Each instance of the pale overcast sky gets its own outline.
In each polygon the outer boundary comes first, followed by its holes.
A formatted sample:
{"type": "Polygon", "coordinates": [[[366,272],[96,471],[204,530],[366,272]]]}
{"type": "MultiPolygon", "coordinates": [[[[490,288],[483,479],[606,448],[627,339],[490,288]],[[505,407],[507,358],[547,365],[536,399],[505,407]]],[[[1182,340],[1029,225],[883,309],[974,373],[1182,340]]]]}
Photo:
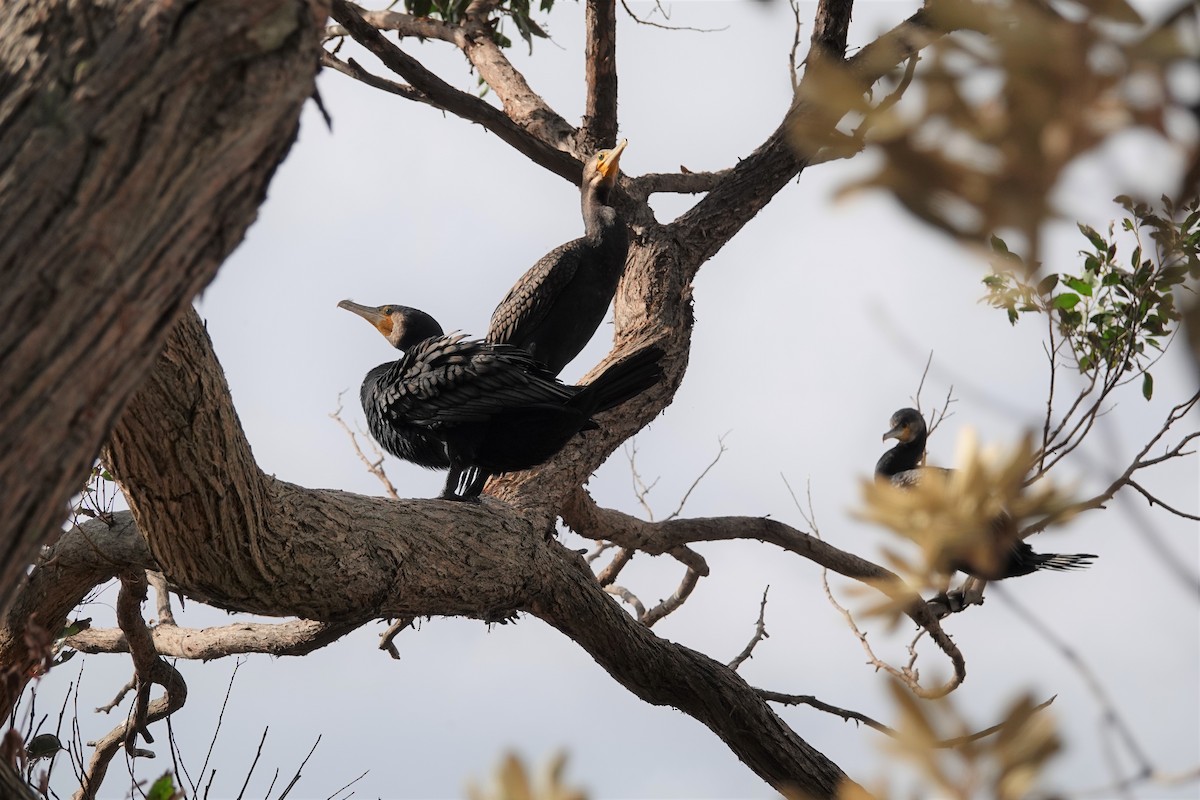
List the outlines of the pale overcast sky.
{"type": "MultiPolygon", "coordinates": [[[[1008,442],[1041,419],[1047,378],[1039,324],[1010,327],[1003,314],[978,303],[985,264],[872,193],[834,202],[835,190],[869,167],[869,157],[808,170],[700,272],[695,287],[696,328],[689,372],[672,406],[637,439],[638,465],[659,516],[670,512],[723,438],[727,451],[685,508],[688,515],[769,515],[805,529],[784,484],[810,488],[823,535],[837,545],[877,561],[890,535],[853,518],[891,412],[910,403],[930,350],[934,360],[922,401],[935,405],[954,385],[955,412],[930,442],[930,463],[951,464],[959,431],[971,425],[985,442],[1008,442]]],[[[356,391],[364,373],[395,354],[363,321],[334,307],[339,299],[413,305],[434,314],[446,329],[483,334],[492,309],[516,278],[543,253],[580,233],[577,189],[525,160],[483,129],[326,72],[318,83],[335,125],[330,134],[310,103],[297,144],[275,178],[257,224],[198,303],[229,379],[237,409],[262,468],[289,482],[380,494],[329,414],[345,390],[346,419],[361,425],[356,391]]],[[[399,636],[400,662],[375,649],[380,623],[303,659],[244,658],[210,764],[218,766],[211,797],[236,796],[265,725],[271,728],[247,797],[262,797],[276,766],[284,784],[319,734],[323,737],[292,797],[325,798],[366,770],[355,797],[462,797],[467,780],[485,778],[510,747],[538,766],[560,747],[569,753],[568,779],[598,798],[770,797],[774,794],[698,722],[672,709],[647,707],[609,678],[580,648],[534,618],[503,626],[437,618],[399,636]]],[[[1032,542],[1036,550],[1100,554],[1088,572],[1028,576],[1002,586],[1086,660],[1158,767],[1173,773],[1200,764],[1200,639],[1196,598],[1170,576],[1144,543],[1149,524],[1193,574],[1200,566],[1196,527],[1129,498],[1032,542]]],[[[619,11],[620,133],[631,141],[621,164],[626,173],[729,167],[761,142],[780,121],[790,93],[787,56],[793,33],[786,3],[691,2],[670,4],[672,24],[725,30],[705,34],[638,27],[619,11]]],[[[712,569],[685,606],[654,631],[727,662],[751,637],[764,585],[771,585],[765,623],[770,634],[740,671],[755,686],[816,697],[888,722],[896,718],[884,685],[823,593],[813,564],[761,544],[697,545],[712,569]]],[[[1058,698],[1051,710],[1068,743],[1046,785],[1071,792],[1111,781],[1112,746],[1126,776],[1131,764],[1102,728],[1102,711],[1078,673],[996,594],[985,604],[946,623],[967,658],[968,679],[953,698],[979,728],[993,724],[1019,693],[1058,698]]],[[[1155,399],[1124,393],[1065,478],[1085,491],[1108,481],[1196,381],[1178,352],[1155,367],[1155,399]]],[[[1119,191],[1167,189],[1178,166],[1147,138],[1132,137],[1074,169],[1059,195],[1066,212],[1101,228],[1119,211],[1108,200],[1119,191]]],[[[511,53],[535,88],[569,120],[579,120],[583,101],[582,4],[560,0],[531,59],[519,45],[511,53]]],[[[798,733],[862,783],[890,774],[879,734],[809,708],[779,711],[798,733]]],[[[189,770],[196,781],[235,662],[180,663],[190,695],[173,723],[189,770]]],[[[80,728],[92,740],[117,722],[89,710],[109,699],[132,672],[127,656],[77,658],[43,682],[38,708],[55,708],[83,662],[80,728]]],[[[620,581],[649,604],[672,593],[683,570],[677,563],[638,555],[620,581]]],[[[1197,511],[1197,459],[1148,473],[1145,482],[1175,506],[1197,511]]],[[[638,513],[627,460],[618,452],[589,483],[600,503],[638,513]]],[[[859,47],[912,12],[915,3],[859,1],[850,40],[859,47]]],[[[475,87],[460,57],[446,44],[404,45],[459,88],[475,87]]],[[[444,477],[388,459],[387,472],[405,496],[434,497],[444,477]]],[[[1066,223],[1053,232],[1047,262],[1069,271],[1084,240],[1066,223]]],[[[577,379],[608,350],[608,325],[562,377],[577,379]]],[[[871,632],[881,655],[902,662],[911,630],[902,624],[899,636],[871,632]]],[[[229,617],[188,604],[181,625],[227,624],[229,617]]],[[[156,762],[139,765],[138,776],[153,778],[170,766],[163,729],[156,762]]],[[[129,795],[120,759],[110,770],[106,797],[129,795]]],[[[927,682],[950,669],[931,649],[919,661],[927,682]]],[[[654,206],[664,222],[692,201],[658,196],[654,206]]],[[[82,613],[111,625],[111,591],[82,613]]],[[[1195,786],[1141,792],[1143,797],[1195,796],[1195,786]]],[[[803,5],[807,37],[814,3],[803,5]]]]}

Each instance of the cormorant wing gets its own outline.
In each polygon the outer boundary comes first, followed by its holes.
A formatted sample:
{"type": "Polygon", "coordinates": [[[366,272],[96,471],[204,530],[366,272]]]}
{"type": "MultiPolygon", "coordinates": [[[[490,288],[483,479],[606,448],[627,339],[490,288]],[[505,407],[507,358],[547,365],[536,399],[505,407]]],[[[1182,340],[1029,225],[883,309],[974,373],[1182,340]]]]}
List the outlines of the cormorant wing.
{"type": "Polygon", "coordinates": [[[504,410],[541,405],[560,407],[578,392],[575,388],[539,377],[540,367],[529,355],[516,348],[488,344],[458,335],[429,339],[409,349],[404,358],[396,362],[379,378],[380,403],[386,415],[410,425],[435,427],[487,421],[504,410]]]}
{"type": "Polygon", "coordinates": [[[488,341],[524,347],[554,306],[564,287],[573,280],[582,262],[583,239],[576,239],[554,249],[541,258],[521,277],[495,309],[491,318],[487,337],[488,341]]]}

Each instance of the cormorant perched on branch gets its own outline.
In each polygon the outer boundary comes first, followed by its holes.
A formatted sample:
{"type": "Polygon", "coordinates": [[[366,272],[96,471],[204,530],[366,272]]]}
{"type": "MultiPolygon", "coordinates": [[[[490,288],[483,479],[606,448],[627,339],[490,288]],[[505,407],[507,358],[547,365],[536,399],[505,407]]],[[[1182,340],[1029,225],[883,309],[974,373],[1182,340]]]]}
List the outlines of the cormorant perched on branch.
{"type": "MultiPolygon", "coordinates": [[[[1014,521],[1007,513],[991,521],[991,530],[998,548],[1007,545],[1007,555],[997,552],[988,564],[964,562],[960,560],[950,560],[948,567],[983,580],[997,580],[1029,574],[1040,569],[1064,571],[1088,567],[1097,556],[1090,554],[1038,554],[1019,536],[1014,521]]],[[[890,420],[890,428],[882,437],[885,442],[890,437],[900,442],[885,453],[876,464],[875,473],[877,478],[888,479],[893,485],[903,488],[915,486],[925,475],[935,471],[948,475],[952,472],[943,468],[922,466],[927,438],[927,426],[920,412],[911,408],[903,408],[894,413],[890,420]]]]}
{"type": "Polygon", "coordinates": [[[445,336],[439,323],[423,311],[399,305],[368,307],[345,300],[337,305],[369,320],[404,356],[397,361],[384,363],[369,371],[362,385],[361,399],[371,435],[391,454],[424,467],[450,469],[442,499],[470,499],[478,497],[489,475],[532,468],[554,456],[577,432],[598,428],[591,415],[613,408],[655,384],[661,377],[661,348],[648,346],[610,366],[589,385],[576,386],[561,384],[523,349],[466,338],[463,334],[445,336]]]}
{"type": "Polygon", "coordinates": [[[597,151],[584,167],[581,188],[581,201],[585,235],[553,250],[538,261],[521,277],[493,312],[486,341],[515,345],[529,352],[556,376],[586,345],[602,322],[624,270],[629,247],[629,235],[623,218],[608,201],[619,174],[619,161],[627,141],[622,140],[614,149],[597,151]]]}

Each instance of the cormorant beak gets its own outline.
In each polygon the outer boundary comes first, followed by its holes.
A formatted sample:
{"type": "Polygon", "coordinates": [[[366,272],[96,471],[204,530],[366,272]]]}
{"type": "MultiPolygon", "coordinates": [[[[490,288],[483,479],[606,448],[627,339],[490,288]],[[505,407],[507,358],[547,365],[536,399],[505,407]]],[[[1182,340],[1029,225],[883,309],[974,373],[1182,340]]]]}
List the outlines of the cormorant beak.
{"type": "Polygon", "coordinates": [[[391,336],[393,329],[393,322],[390,316],[383,313],[380,307],[370,307],[358,304],[348,300],[338,302],[338,307],[352,312],[364,318],[380,331],[386,338],[391,336]]]}
{"type": "Polygon", "coordinates": [[[614,148],[609,151],[607,156],[602,162],[598,164],[597,169],[602,177],[604,182],[610,185],[615,184],[619,171],[619,161],[622,153],[628,143],[628,139],[622,139],[614,148]]]}
{"type": "Polygon", "coordinates": [[[881,440],[886,442],[889,438],[893,438],[903,443],[910,440],[907,425],[901,424],[884,433],[881,440]]]}

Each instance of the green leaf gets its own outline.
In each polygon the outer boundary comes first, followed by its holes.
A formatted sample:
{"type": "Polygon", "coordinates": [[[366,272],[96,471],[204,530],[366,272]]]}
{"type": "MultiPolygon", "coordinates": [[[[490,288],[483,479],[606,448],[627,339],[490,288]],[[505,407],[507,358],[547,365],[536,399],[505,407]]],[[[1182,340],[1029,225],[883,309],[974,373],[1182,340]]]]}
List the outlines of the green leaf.
{"type": "Polygon", "coordinates": [[[1091,297],[1093,293],[1091,284],[1081,279],[1067,276],[1064,282],[1068,287],[1085,296],[1091,297]]]}
{"type": "Polygon", "coordinates": [[[35,759],[50,756],[64,748],[61,742],[54,734],[46,733],[42,733],[32,738],[26,745],[26,751],[29,757],[35,759]]]}
{"type": "Polygon", "coordinates": [[[1036,290],[1041,295],[1047,295],[1058,285],[1059,279],[1059,274],[1051,274],[1038,283],[1036,290]]]}
{"type": "Polygon", "coordinates": [[[1099,252],[1105,252],[1107,249],[1107,244],[1101,235],[1092,227],[1079,222],[1078,227],[1080,231],[1099,252]]]}
{"type": "Polygon", "coordinates": [[[1149,401],[1151,399],[1153,392],[1153,380],[1150,372],[1143,373],[1142,389],[1142,393],[1145,399],[1149,401]]]}
{"type": "Polygon", "coordinates": [[[1007,254],[1010,252],[1005,242],[999,237],[995,235],[991,235],[990,242],[991,246],[994,252],[1002,254],[1007,254]]]}
{"type": "Polygon", "coordinates": [[[1053,299],[1052,306],[1057,309],[1064,310],[1071,309],[1080,302],[1080,297],[1072,293],[1063,293],[1058,295],[1053,299]]]}
{"type": "Polygon", "coordinates": [[[166,772],[158,779],[154,782],[146,796],[147,800],[173,800],[177,794],[173,781],[173,777],[170,772],[166,772]]]}

